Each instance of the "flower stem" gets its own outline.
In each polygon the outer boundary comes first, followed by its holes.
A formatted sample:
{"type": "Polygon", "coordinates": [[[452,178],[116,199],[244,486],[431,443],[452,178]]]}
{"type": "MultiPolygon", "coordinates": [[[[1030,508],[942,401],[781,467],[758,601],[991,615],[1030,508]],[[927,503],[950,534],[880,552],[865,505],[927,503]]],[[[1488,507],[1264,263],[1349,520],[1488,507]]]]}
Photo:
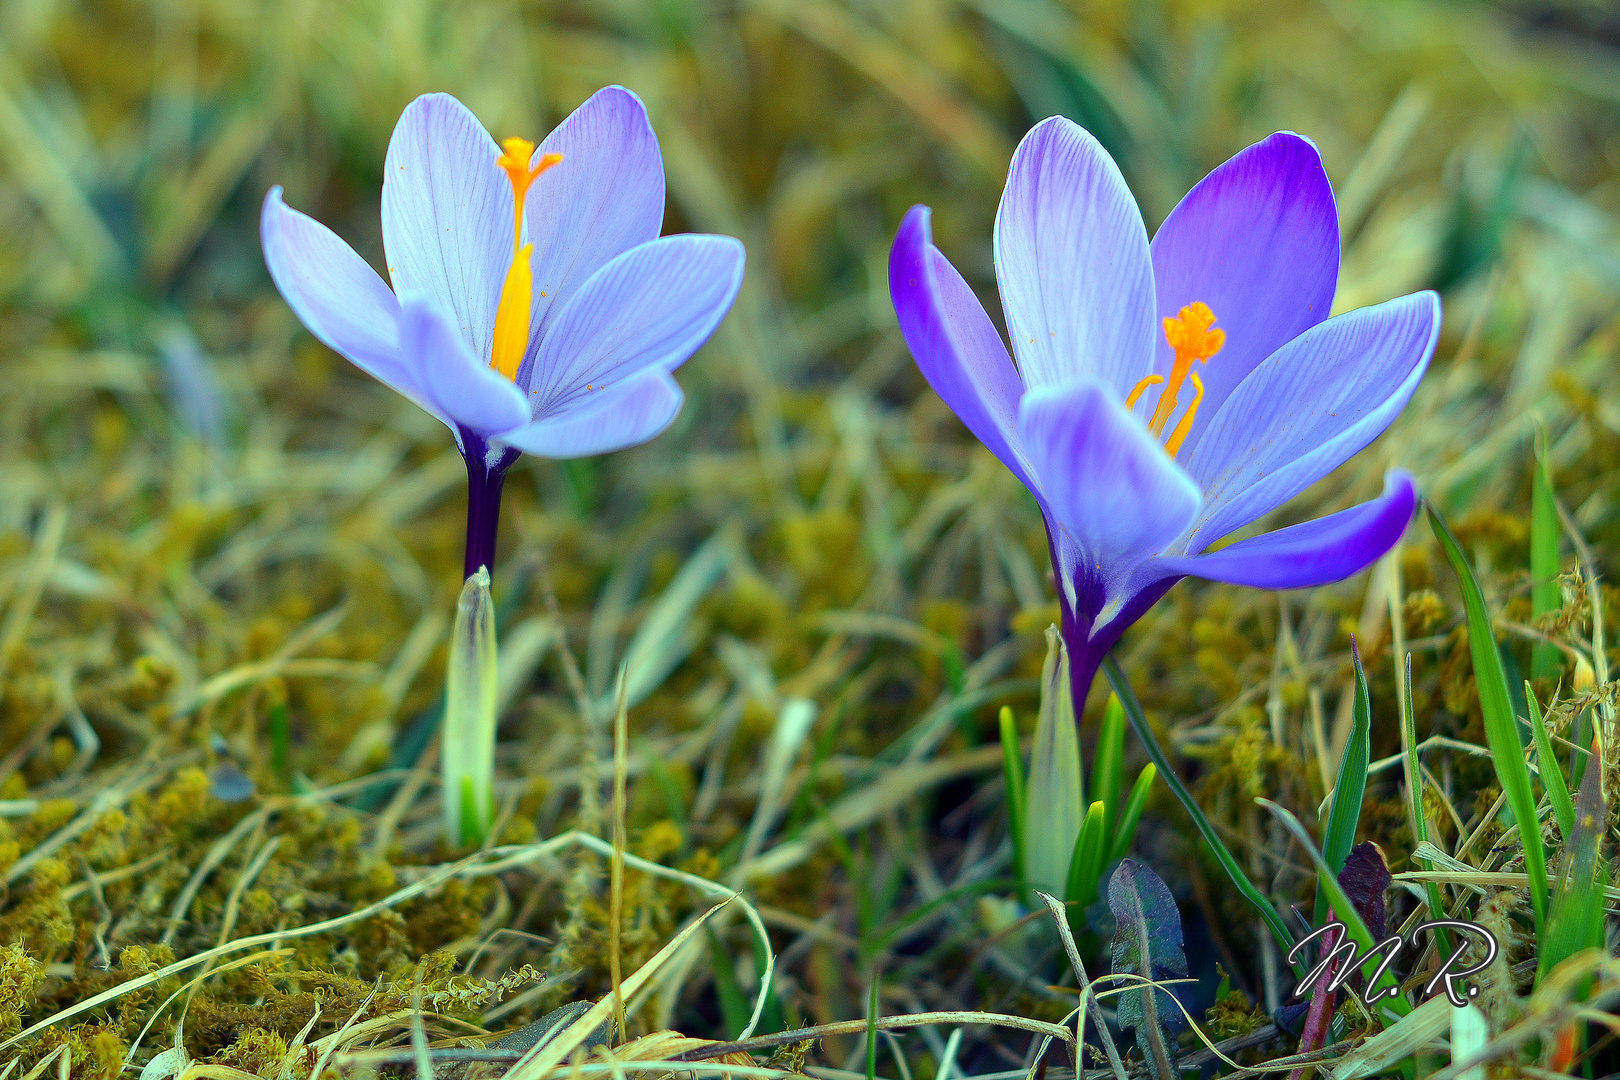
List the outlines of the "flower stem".
{"type": "Polygon", "coordinates": [[[501,496],[506,471],[519,455],[517,450],[509,448],[493,454],[485,439],[462,429],[462,443],[468,476],[468,505],[464,567],[464,578],[470,578],[481,566],[493,568],[498,529],[501,496]]]}

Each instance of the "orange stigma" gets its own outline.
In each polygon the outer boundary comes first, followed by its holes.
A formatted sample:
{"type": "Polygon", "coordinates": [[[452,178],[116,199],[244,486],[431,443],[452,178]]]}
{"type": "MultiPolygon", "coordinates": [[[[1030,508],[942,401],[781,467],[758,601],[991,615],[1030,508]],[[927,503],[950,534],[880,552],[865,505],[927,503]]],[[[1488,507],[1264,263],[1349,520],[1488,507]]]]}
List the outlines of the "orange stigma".
{"type": "Polygon", "coordinates": [[[1224,330],[1213,326],[1216,316],[1205,303],[1195,302],[1182,308],[1177,316],[1164,318],[1163,323],[1166,339],[1174,352],[1172,368],[1167,380],[1163,376],[1151,375],[1138,382],[1126,400],[1126,407],[1132,407],[1150,385],[1165,383],[1148,425],[1154,436],[1160,436],[1178,404],[1179,389],[1190,376],[1195,389],[1195,397],[1165,443],[1167,451],[1173,458],[1190,431],[1204,392],[1202,382],[1192,369],[1194,363],[1207,361],[1223,349],[1226,336],[1224,330]]]}
{"type": "Polygon", "coordinates": [[[496,315],[490,365],[509,379],[515,379],[527,348],[532,310],[533,275],[530,260],[533,245],[521,243],[526,192],[533,181],[541,174],[562,160],[562,154],[547,153],[531,168],[530,164],[536,145],[517,136],[502,141],[503,154],[496,159],[496,164],[505,171],[513,189],[514,205],[513,258],[504,282],[496,315]]]}

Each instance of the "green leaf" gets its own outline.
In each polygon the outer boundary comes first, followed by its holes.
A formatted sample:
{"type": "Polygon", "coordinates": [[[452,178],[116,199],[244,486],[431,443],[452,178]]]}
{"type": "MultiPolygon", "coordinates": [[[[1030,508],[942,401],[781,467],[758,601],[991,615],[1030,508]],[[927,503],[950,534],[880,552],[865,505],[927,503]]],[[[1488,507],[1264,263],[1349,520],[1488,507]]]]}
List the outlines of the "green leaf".
{"type": "Polygon", "coordinates": [[[1062,115],[1076,122],[1097,138],[1112,158],[1128,171],[1135,143],[1128,126],[1105,94],[1085,71],[1073,50],[1065,49],[1062,33],[1055,34],[1051,21],[1030,10],[1030,5],[986,4],[975,5],[1002,33],[991,33],[988,40],[1001,62],[1001,68],[1032,118],[1062,115]]]}
{"type": "MultiPolygon", "coordinates": [[[[1354,843],[1365,792],[1370,759],[1370,699],[1366,677],[1353,639],[1352,651],[1355,679],[1352,732],[1341,757],[1331,808],[1323,836],[1323,856],[1336,875],[1342,871],[1354,843]]],[[[1314,925],[1321,925],[1326,911],[1326,895],[1318,891],[1315,909],[1314,925]]]]}
{"type": "Polygon", "coordinates": [[[1125,721],[1123,710],[1116,695],[1110,695],[1106,706],[1092,765],[1091,788],[1094,799],[1101,802],[1104,808],[1104,836],[1111,841],[1114,836],[1122,780],[1125,721]]]}
{"type": "Polygon", "coordinates": [[[1133,844],[1138,824],[1146,805],[1157,770],[1153,763],[1149,762],[1139,775],[1127,799],[1108,853],[1104,861],[1105,866],[1119,860],[1128,854],[1133,844]]]}
{"type": "Polygon", "coordinates": [[[1502,664],[1483,595],[1457,542],[1433,506],[1428,507],[1431,525],[1458,579],[1466,608],[1469,643],[1488,743],[1498,780],[1518,826],[1524,853],[1538,935],[1546,920],[1548,888],[1545,861],[1529,774],[1502,664]]]}
{"type": "Polygon", "coordinates": [[[1103,865],[1102,858],[1106,848],[1103,804],[1099,801],[1092,803],[1075,844],[1067,886],[1066,899],[1077,906],[1083,923],[1083,912],[1097,897],[1099,879],[1103,865]]]}
{"type": "Polygon", "coordinates": [[[1086,807],[1066,645],[1054,627],[1047,630],[1048,650],[1043,670],[1041,704],[1031,754],[1025,798],[1027,808],[1037,808],[1037,813],[1023,815],[1025,874],[1032,888],[1062,896],[1069,880],[1071,859],[1079,836],[1086,807]]]}
{"type": "MultiPolygon", "coordinates": [[[[1130,858],[1121,862],[1109,881],[1108,900],[1117,924],[1112,944],[1113,972],[1159,981],[1188,976],[1179,913],[1166,886],[1150,868],[1130,858]]],[[[1173,1035],[1186,1022],[1168,991],[1127,981],[1125,991],[1119,996],[1117,1014],[1120,1026],[1132,1030],[1156,1080],[1178,1080],[1173,1035]]]]}
{"type": "Polygon", "coordinates": [[[1537,765],[1542,785],[1561,832],[1567,842],[1571,837],[1575,821],[1575,811],[1563,774],[1547,732],[1543,713],[1528,680],[1525,684],[1526,701],[1536,750],[1537,765]]]}
{"type": "MultiPolygon", "coordinates": [[[[1545,614],[1561,609],[1561,597],[1557,577],[1560,569],[1559,542],[1561,531],[1555,496],[1548,465],[1545,431],[1538,431],[1536,453],[1532,474],[1532,501],[1530,531],[1530,572],[1532,584],[1532,625],[1545,614]]],[[[1535,645],[1532,655],[1532,677],[1539,679],[1556,674],[1562,666],[1562,655],[1557,646],[1540,641],[1535,645]]]]}
{"type": "Polygon", "coordinates": [[[1025,793],[1018,737],[1014,717],[1010,707],[1002,706],[999,716],[1000,734],[1003,756],[1008,823],[1014,854],[1015,872],[1021,889],[1027,889],[1025,862],[1023,819],[1025,807],[1025,793]]]}
{"type": "Polygon", "coordinates": [[[1203,810],[1175,772],[1146,719],[1137,700],[1116,660],[1110,655],[1103,660],[1102,668],[1120,701],[1130,725],[1142,742],[1158,772],[1186,811],[1234,885],[1258,911],[1285,952],[1292,950],[1295,943],[1294,936],[1273,905],[1249,880],[1203,810]]]}
{"type": "MultiPolygon", "coordinates": [[[[1306,829],[1290,811],[1268,799],[1257,797],[1256,802],[1274,814],[1308,854],[1318,871],[1318,889],[1327,894],[1331,909],[1345,927],[1346,934],[1363,952],[1369,952],[1377,945],[1357,909],[1328,865],[1306,829]]],[[[1404,1017],[1413,1007],[1403,994],[1379,999],[1379,1005],[1391,1009],[1404,1017]]],[[[1373,985],[1376,990],[1398,988],[1398,981],[1387,968],[1373,985]]],[[[1361,964],[1362,974],[1370,980],[1379,963],[1379,957],[1371,956],[1361,964]]]]}

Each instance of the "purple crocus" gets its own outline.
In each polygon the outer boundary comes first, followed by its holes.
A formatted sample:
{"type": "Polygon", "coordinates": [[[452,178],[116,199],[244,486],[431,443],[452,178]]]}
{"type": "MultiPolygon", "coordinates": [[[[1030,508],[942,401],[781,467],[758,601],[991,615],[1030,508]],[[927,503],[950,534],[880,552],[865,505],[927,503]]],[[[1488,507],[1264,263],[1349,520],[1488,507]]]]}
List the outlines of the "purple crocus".
{"type": "Polygon", "coordinates": [[[890,285],[902,332],[926,379],[958,416],[1034,495],[1046,522],[1077,706],[1084,700],[1099,663],[1124,631],[1185,575],[1278,590],[1339,581],[1373,562],[1398,539],[1413,512],[1413,479],[1392,470],[1380,499],[1210,551],[1212,544],[1284,503],[1367,445],[1400,413],[1426,369],[1440,329],[1440,301],[1428,291],[1329,318],[1339,267],[1339,229],[1332,191],[1314,144],[1290,132],[1277,133],[1235,155],[1192,189],[1149,242],[1138,208],[1114,163],[1092,136],[1068,120],[1053,117],[1034,127],[1015,152],[994,228],[995,264],[1013,355],[966,282],[931,242],[928,207],[916,206],[906,216],[891,252],[890,285]]]}
{"type": "Polygon", "coordinates": [[[733,237],[688,234],[660,237],[666,193],[659,147],[639,97],[617,85],[595,93],[536,146],[516,137],[498,146],[470,111],[449,94],[428,94],[407,105],[389,142],[382,193],[382,233],[392,291],[360,256],[326,227],[285,205],[277,186],[264,202],[261,226],[266,265],[287,302],[315,337],[446,424],[466,459],[470,479],[465,576],[492,564],[503,476],[522,451],[556,459],[596,455],[648,441],[673,421],[683,398],[671,373],[709,337],[731,306],[740,286],[745,251],[733,237]]]}

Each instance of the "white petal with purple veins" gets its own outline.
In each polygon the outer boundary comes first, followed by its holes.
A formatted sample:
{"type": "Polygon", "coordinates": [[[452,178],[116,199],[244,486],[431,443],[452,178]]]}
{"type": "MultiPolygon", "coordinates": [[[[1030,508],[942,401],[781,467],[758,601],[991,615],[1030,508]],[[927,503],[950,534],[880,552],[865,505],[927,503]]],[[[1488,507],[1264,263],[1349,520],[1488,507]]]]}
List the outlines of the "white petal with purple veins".
{"type": "Polygon", "coordinates": [[[898,233],[890,258],[890,290],[902,333],[927,381],[974,435],[978,437],[1026,486],[1033,486],[1016,447],[1017,406],[1025,388],[1003,341],[976,296],[946,258],[931,243],[928,208],[917,205],[907,215],[898,233]]]}
{"type": "Polygon", "coordinates": [[[524,394],[508,379],[472,355],[447,318],[429,299],[408,297],[402,305],[400,334],[402,351],[413,358],[423,391],[440,413],[474,433],[486,438],[524,424],[530,416],[524,394]]]}
{"type": "MultiPolygon", "coordinates": [[[[1174,317],[1186,305],[1201,301],[1213,311],[1226,336],[1224,348],[1208,362],[1197,365],[1205,395],[1184,447],[1190,453],[1228,396],[1255,367],[1292,338],[1328,318],[1335,293],[1340,259],[1339,227],[1332,189],[1314,143],[1291,132],[1279,132],[1235,155],[1199,182],[1169,215],[1153,239],[1151,249],[1159,317],[1174,317]]],[[[1168,376],[1174,355],[1162,332],[1156,336],[1156,373],[1168,376]]]]}
{"type": "Polygon", "coordinates": [[[1162,575],[1190,575],[1252,587],[1280,589],[1311,587],[1341,580],[1373,563],[1399,539],[1410,520],[1417,499],[1411,476],[1394,470],[1387,476],[1384,495],[1349,509],[1241,541],[1209,554],[1152,560],[1152,566],[1162,575]]]}
{"type": "Polygon", "coordinates": [[[1089,133],[1065,118],[1053,117],[1034,127],[1015,151],[996,220],[994,238],[996,269],[1013,349],[1025,384],[1030,387],[1057,385],[1082,376],[1101,380],[1123,397],[1151,368],[1156,333],[1154,287],[1147,235],[1137,205],[1113,161],[1089,133]]]}
{"type": "Polygon", "coordinates": [[[1201,501],[1195,484],[1125,409],[1108,386],[1093,380],[1080,380],[1061,386],[1034,388],[1023,397],[1018,418],[1018,435],[1056,524],[1074,541],[1089,570],[1106,579],[1115,578],[1137,562],[1160,552],[1184,530],[1197,512],[1201,501]]]}
{"type": "Polygon", "coordinates": [[[513,200],[510,182],[496,162],[502,151],[474,115],[448,94],[427,94],[409,104],[397,124],[386,155],[382,196],[382,230],[390,274],[397,294],[426,296],[452,320],[470,353],[488,362],[501,289],[513,255],[513,200]]]}
{"type": "Polygon", "coordinates": [[[1314,327],[1288,343],[1257,367],[1230,395],[1189,459],[1188,471],[1203,490],[1205,505],[1185,548],[1191,554],[1286,502],[1338,466],[1377,437],[1402,410],[1424,374],[1439,332],[1440,308],[1437,295],[1426,291],[1344,314],[1314,327]]]}
{"type": "Polygon", "coordinates": [[[640,98],[624,87],[610,86],[596,92],[546,136],[535,151],[535,161],[547,153],[561,153],[564,159],[531,185],[526,198],[529,240],[535,245],[531,264],[534,274],[530,362],[543,335],[569,299],[608,261],[659,236],[665,208],[665,181],[659,146],[640,98]]]}
{"type": "Polygon", "coordinates": [[[672,376],[661,370],[653,370],[625,383],[573,402],[570,406],[502,435],[499,441],[538,456],[561,459],[582,457],[605,453],[646,442],[665,429],[678,413],[684,396],[672,376]]]}
{"type": "Polygon", "coordinates": [[[281,294],[307,329],[326,345],[453,428],[453,421],[428,399],[417,370],[399,349],[400,311],[395,295],[364,260],[326,227],[284,204],[281,187],[274,187],[266,197],[261,216],[261,236],[267,267],[281,294]]]}
{"type": "Polygon", "coordinates": [[[651,241],[621,255],[604,265],[566,304],[543,339],[528,385],[533,415],[539,419],[574,400],[631,379],[650,368],[673,370],[707,340],[729,309],[741,284],[744,260],[742,244],[729,237],[683,234],[651,241]]]}

